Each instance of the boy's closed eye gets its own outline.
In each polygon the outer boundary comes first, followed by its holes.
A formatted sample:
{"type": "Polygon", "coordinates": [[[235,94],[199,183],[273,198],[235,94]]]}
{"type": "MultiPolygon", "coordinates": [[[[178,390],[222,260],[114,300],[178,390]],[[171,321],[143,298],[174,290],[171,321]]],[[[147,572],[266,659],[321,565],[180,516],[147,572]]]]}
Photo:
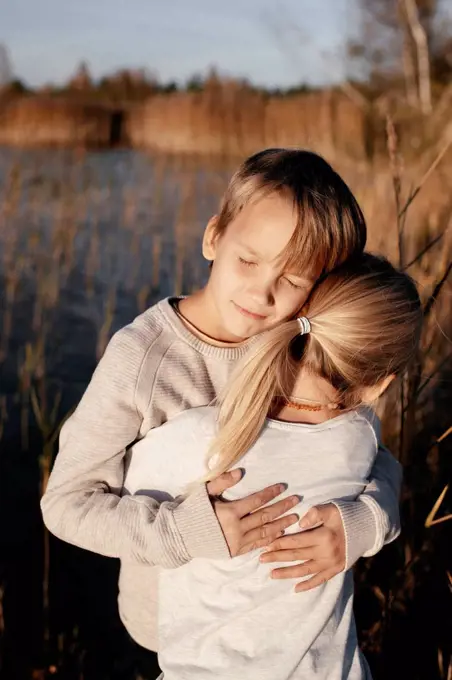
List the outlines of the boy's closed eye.
{"type": "Polygon", "coordinates": [[[250,267],[257,266],[257,263],[252,261],[247,260],[239,256],[239,262],[243,265],[247,267],[250,267]]]}
{"type": "MultiPolygon", "coordinates": [[[[287,276],[282,276],[280,280],[289,285],[293,288],[299,290],[309,287],[306,282],[297,281],[292,279],[287,276]]],[[[245,259],[245,258],[240,256],[238,257],[240,264],[246,267],[254,267],[258,265],[258,263],[254,261],[245,259]]]]}
{"type": "Polygon", "coordinates": [[[306,288],[306,284],[304,284],[300,282],[296,282],[292,280],[286,276],[284,276],[281,280],[288,284],[293,288],[299,290],[306,288]]]}

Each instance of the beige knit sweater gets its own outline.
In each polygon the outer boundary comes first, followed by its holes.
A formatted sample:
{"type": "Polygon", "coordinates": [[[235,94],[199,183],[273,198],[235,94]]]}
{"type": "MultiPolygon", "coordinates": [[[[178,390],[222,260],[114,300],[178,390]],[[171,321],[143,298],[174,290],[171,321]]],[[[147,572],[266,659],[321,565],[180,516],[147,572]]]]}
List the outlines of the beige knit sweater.
{"type": "MultiPolygon", "coordinates": [[[[186,500],[160,503],[147,496],[121,496],[125,469],[125,449],[134,441],[180,412],[190,408],[208,404],[225,384],[234,364],[248,349],[253,340],[234,347],[218,347],[210,345],[193,335],[177,315],[170,300],[166,299],[146,311],[112,338],[77,409],[62,428],[59,452],[41,505],[45,524],[59,538],[86,549],[121,560],[119,607],[121,618],[132,637],[141,645],[153,650],[157,650],[157,565],[172,569],[196,557],[229,558],[228,548],[203,485],[186,500]]],[[[398,497],[401,477],[400,466],[384,448],[380,448],[368,486],[358,500],[337,503],[344,523],[347,545],[347,568],[361,556],[374,554],[399,534],[398,497]]]]}

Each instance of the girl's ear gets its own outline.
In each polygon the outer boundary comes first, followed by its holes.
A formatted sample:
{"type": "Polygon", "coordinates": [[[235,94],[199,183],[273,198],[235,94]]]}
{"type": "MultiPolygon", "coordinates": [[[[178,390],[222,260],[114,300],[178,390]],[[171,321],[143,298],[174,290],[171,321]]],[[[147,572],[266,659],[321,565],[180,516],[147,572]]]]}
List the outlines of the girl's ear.
{"type": "Polygon", "coordinates": [[[215,215],[210,218],[205,230],[202,243],[202,253],[204,258],[209,261],[213,261],[215,258],[217,246],[218,237],[217,226],[219,216],[215,215]]]}
{"type": "Polygon", "coordinates": [[[367,387],[362,390],[362,402],[370,404],[377,400],[386,390],[396,377],[395,374],[391,374],[372,387],[367,387]]]}

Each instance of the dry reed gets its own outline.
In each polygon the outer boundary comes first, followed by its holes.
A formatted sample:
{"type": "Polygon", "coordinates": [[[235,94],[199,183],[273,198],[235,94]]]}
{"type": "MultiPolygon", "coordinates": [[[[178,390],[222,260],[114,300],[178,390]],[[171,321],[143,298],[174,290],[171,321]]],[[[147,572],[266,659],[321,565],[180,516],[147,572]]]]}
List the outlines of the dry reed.
{"type": "MultiPolygon", "coordinates": [[[[0,255],[4,305],[1,316],[1,357],[9,377],[2,385],[0,408],[0,433],[6,435],[12,417],[18,413],[21,434],[20,449],[38,457],[40,465],[40,493],[46,486],[61,421],[75,401],[74,388],[87,379],[113,331],[160,297],[200,287],[207,271],[198,252],[202,230],[224,187],[229,169],[215,163],[191,163],[190,159],[122,155],[100,158],[53,154],[18,161],[14,156],[0,168],[5,178],[0,196],[0,255]],[[40,450],[30,449],[39,433],[40,450]],[[10,366],[18,365],[15,377],[10,366]]],[[[388,121],[390,163],[359,164],[335,151],[333,161],[358,196],[369,223],[369,247],[384,253],[412,272],[421,289],[426,314],[421,350],[405,379],[399,399],[395,393],[389,396],[384,424],[387,441],[408,470],[402,502],[405,529],[399,544],[399,557],[390,579],[372,575],[369,560],[357,572],[358,592],[371,593],[378,613],[360,632],[363,647],[373,660],[375,677],[397,678],[396,671],[388,671],[388,646],[395,625],[407,627],[420,585],[428,583],[433,563],[438,577],[448,583],[450,569],[437,554],[448,535],[450,514],[442,509],[447,501],[447,459],[452,441],[450,416],[445,405],[450,397],[451,320],[450,315],[451,226],[452,204],[449,175],[452,159],[447,140],[404,168],[393,125],[388,121]]],[[[52,554],[48,536],[44,534],[43,561],[44,645],[53,665],[64,664],[78,646],[78,637],[55,629],[50,613],[55,606],[49,587],[52,554]]],[[[451,678],[450,648],[439,638],[429,680],[451,678]]],[[[247,135],[247,123],[230,120],[227,125],[238,125],[242,138],[247,135]]],[[[210,132],[213,140],[218,133],[215,125],[210,132]]]]}

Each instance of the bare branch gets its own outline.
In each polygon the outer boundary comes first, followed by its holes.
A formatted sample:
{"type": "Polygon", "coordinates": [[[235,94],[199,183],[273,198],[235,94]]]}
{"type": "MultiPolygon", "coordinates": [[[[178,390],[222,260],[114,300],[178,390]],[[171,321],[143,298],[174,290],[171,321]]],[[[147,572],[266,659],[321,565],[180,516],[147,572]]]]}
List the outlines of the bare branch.
{"type": "MultiPolygon", "coordinates": [[[[301,52],[311,39],[308,33],[303,29],[289,10],[287,6],[279,6],[276,11],[266,12],[263,16],[264,20],[270,28],[279,44],[281,50],[288,55],[289,59],[292,64],[298,64],[301,60],[301,52]],[[295,43],[287,38],[292,34],[295,38],[295,43]]],[[[364,110],[370,108],[370,101],[352,83],[345,79],[341,79],[338,86],[349,99],[359,107],[364,110]]],[[[323,51],[319,51],[317,65],[322,68],[325,75],[330,75],[331,71],[337,64],[337,55],[323,51]]]]}
{"type": "Polygon", "coordinates": [[[445,439],[451,434],[452,434],[452,426],[451,426],[437,439],[437,443],[440,443],[445,439]]]}
{"type": "Polygon", "coordinates": [[[430,72],[430,60],[428,42],[426,32],[419,18],[419,12],[416,0],[404,0],[404,5],[407,19],[413,40],[416,46],[419,82],[419,98],[423,114],[430,114],[432,110],[431,83],[430,72]]]}
{"type": "Polygon", "coordinates": [[[11,62],[7,49],[4,45],[0,44],[0,89],[10,83],[13,77],[13,74],[11,62]]]}
{"type": "Polygon", "coordinates": [[[443,232],[437,236],[428,243],[409,263],[405,265],[404,270],[405,271],[412,266],[421,260],[423,256],[435,246],[443,237],[445,232],[443,232]]]}
{"type": "Polygon", "coordinates": [[[404,267],[404,227],[403,212],[401,209],[401,163],[398,151],[398,141],[394,123],[390,115],[387,113],[386,120],[387,146],[390,162],[397,216],[398,255],[400,269],[404,267]]]}
{"type": "Polygon", "coordinates": [[[436,284],[434,289],[432,293],[426,303],[423,314],[426,320],[429,316],[440,294],[443,287],[447,280],[452,269],[452,261],[450,261],[447,266],[443,274],[436,284]]]}
{"type": "Polygon", "coordinates": [[[449,485],[446,485],[436,501],[431,511],[425,521],[424,527],[428,528],[436,524],[452,519],[452,514],[449,514],[440,518],[436,519],[436,515],[445,497],[449,487],[449,485]]]}
{"type": "Polygon", "coordinates": [[[440,120],[443,115],[447,113],[452,102],[452,82],[450,82],[443,91],[437,103],[429,123],[433,126],[440,120]]]}
{"type": "MultiPolygon", "coordinates": [[[[419,95],[418,90],[415,64],[413,62],[413,55],[410,44],[410,33],[409,28],[404,21],[403,31],[404,37],[403,37],[402,60],[405,85],[406,96],[408,104],[414,108],[419,109],[419,95]]],[[[403,4],[405,0],[399,0],[399,5],[403,4]]],[[[403,9],[399,14],[403,15],[403,9]]]]}
{"type": "Polygon", "coordinates": [[[434,171],[450,147],[452,143],[452,134],[449,138],[445,143],[443,147],[440,151],[437,156],[427,170],[414,190],[409,197],[406,203],[399,213],[399,218],[403,217],[414,200],[425,183],[434,171]]]}
{"type": "Polygon", "coordinates": [[[416,393],[416,398],[418,398],[422,392],[428,385],[431,381],[442,369],[449,362],[452,357],[452,354],[448,354],[435,368],[423,382],[419,387],[416,393]]]}

